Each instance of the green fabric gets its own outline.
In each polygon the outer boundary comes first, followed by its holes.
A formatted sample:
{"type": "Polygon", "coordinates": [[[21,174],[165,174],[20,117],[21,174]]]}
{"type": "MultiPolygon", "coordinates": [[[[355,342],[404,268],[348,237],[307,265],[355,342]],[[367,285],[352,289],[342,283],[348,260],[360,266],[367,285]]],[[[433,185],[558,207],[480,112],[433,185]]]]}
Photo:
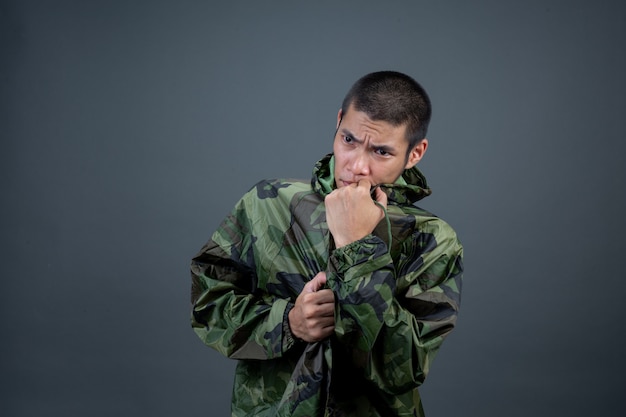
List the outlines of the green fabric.
{"type": "Polygon", "coordinates": [[[418,387],[425,379],[432,361],[444,338],[454,328],[460,303],[462,267],[462,248],[454,232],[446,222],[412,204],[431,193],[423,176],[416,168],[406,170],[401,180],[381,187],[388,195],[387,221],[382,221],[371,235],[335,250],[326,224],[324,198],[334,187],[332,154],[316,163],[311,183],[292,180],[261,181],[244,196],[192,262],[192,326],[203,342],[230,358],[238,359],[232,401],[232,416],[423,416],[418,387]],[[309,344],[293,339],[285,319],[303,286],[320,271],[326,271],[328,282],[336,297],[335,334],[325,341],[309,344]]]}

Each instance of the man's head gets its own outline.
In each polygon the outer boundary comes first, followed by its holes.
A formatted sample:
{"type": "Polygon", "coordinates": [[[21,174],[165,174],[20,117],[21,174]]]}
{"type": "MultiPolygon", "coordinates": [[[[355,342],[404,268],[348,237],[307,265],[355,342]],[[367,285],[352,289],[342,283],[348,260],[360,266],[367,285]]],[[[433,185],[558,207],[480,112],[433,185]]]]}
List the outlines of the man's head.
{"type": "Polygon", "coordinates": [[[359,79],[351,88],[344,98],[342,105],[342,111],[345,115],[352,103],[355,110],[364,112],[370,119],[387,122],[394,126],[406,125],[406,133],[409,149],[426,137],[427,131],[431,116],[431,105],[429,97],[423,87],[412,78],[402,73],[391,71],[381,71],[368,74],[359,79]]]}
{"type": "Polygon", "coordinates": [[[348,185],[363,179],[368,179],[372,184],[393,183],[402,174],[403,170],[414,166],[422,157],[428,145],[426,134],[431,114],[430,100],[424,89],[414,80],[405,74],[389,71],[370,73],[358,80],[347,93],[337,117],[337,130],[333,147],[335,158],[335,178],[337,187],[348,185]]]}

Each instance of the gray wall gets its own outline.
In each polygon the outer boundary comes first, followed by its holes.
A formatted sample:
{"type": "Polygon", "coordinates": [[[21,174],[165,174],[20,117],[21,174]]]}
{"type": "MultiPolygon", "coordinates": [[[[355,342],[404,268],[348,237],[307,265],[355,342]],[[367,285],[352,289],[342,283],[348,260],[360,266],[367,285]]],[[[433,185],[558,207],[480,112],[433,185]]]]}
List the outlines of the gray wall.
{"type": "Polygon", "coordinates": [[[0,413],[4,416],[220,416],[227,415],[234,364],[201,344],[189,327],[189,261],[243,192],[263,177],[309,177],[313,163],[330,150],[336,114],[345,91],[357,77],[376,69],[407,71],[426,86],[434,102],[434,117],[429,135],[431,146],[421,166],[435,192],[421,204],[454,225],[466,247],[466,274],[460,324],[441,350],[422,391],[428,416],[620,416],[626,369],[624,331],[626,285],[622,268],[625,202],[624,117],[626,110],[626,5],[620,1],[409,1],[365,2],[37,1],[1,1],[0,6],[1,259],[0,266],[0,413]]]}

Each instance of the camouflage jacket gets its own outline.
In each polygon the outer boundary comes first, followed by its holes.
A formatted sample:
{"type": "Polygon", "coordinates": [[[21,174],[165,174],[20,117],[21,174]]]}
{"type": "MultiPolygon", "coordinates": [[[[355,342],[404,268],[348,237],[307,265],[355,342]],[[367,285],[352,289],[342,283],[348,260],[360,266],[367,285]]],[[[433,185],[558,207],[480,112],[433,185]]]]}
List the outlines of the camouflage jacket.
{"type": "Polygon", "coordinates": [[[243,196],[209,241],[192,260],[192,326],[203,342],[230,358],[238,359],[232,401],[232,416],[422,416],[423,412],[417,387],[424,381],[432,361],[445,336],[454,328],[459,307],[462,270],[462,248],[450,225],[412,204],[431,193],[417,167],[407,170],[395,184],[380,186],[390,197],[386,217],[369,236],[335,250],[325,220],[324,198],[334,187],[332,154],[316,163],[312,181],[276,180],[260,182],[243,196]],[[335,334],[327,340],[309,344],[294,339],[289,330],[287,314],[305,284],[320,271],[326,271],[328,287],[335,293],[335,334]]]}

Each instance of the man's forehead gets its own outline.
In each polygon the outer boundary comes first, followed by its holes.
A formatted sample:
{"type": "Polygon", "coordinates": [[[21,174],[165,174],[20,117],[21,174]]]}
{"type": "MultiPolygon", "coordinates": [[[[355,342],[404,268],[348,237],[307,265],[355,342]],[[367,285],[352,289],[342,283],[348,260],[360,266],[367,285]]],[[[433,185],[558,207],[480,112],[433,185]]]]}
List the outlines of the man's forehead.
{"type": "Polygon", "coordinates": [[[362,117],[372,122],[379,123],[384,123],[394,128],[402,128],[406,130],[407,126],[408,126],[408,122],[400,123],[395,123],[392,121],[380,118],[375,118],[365,110],[361,109],[358,109],[354,103],[351,103],[342,116],[350,115],[356,117],[362,117]]]}

